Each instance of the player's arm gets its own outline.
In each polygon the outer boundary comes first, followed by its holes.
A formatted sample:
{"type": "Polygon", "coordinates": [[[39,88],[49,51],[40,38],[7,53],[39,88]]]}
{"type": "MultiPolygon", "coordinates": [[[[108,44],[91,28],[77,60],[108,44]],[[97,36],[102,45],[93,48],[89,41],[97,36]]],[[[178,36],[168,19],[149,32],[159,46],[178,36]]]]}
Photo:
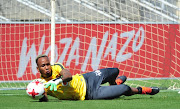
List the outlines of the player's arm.
{"type": "Polygon", "coordinates": [[[51,92],[52,90],[57,91],[57,85],[60,83],[64,82],[68,82],[72,80],[72,75],[69,70],[65,69],[62,69],[60,73],[61,76],[56,78],[56,79],[51,80],[48,82],[46,84],[45,88],[49,88],[47,87],[51,86],[50,88],[51,92]]]}
{"type": "Polygon", "coordinates": [[[68,82],[72,80],[72,75],[68,69],[63,69],[60,73],[60,74],[62,77],[61,78],[63,82],[68,82]]]}

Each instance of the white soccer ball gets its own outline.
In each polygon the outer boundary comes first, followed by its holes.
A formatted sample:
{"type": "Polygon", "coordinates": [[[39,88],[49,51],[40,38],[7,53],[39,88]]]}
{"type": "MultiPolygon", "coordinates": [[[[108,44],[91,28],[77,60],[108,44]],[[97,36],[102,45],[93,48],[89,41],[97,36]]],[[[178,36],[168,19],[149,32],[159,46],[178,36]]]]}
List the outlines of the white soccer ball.
{"type": "Polygon", "coordinates": [[[37,80],[30,82],[27,87],[26,90],[27,95],[28,95],[33,99],[37,100],[43,97],[45,93],[45,91],[44,84],[37,80]]]}

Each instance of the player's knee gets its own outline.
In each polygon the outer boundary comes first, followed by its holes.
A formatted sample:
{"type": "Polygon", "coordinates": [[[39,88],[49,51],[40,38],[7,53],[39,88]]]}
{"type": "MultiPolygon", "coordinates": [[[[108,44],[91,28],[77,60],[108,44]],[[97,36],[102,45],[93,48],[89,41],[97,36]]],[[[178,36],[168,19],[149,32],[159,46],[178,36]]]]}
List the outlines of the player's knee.
{"type": "Polygon", "coordinates": [[[118,68],[114,68],[115,70],[115,72],[119,73],[119,69],[118,68]]]}
{"type": "Polygon", "coordinates": [[[117,68],[113,68],[113,70],[114,74],[118,75],[119,73],[119,69],[117,68]]]}
{"type": "Polygon", "coordinates": [[[112,73],[110,74],[116,77],[119,75],[119,69],[117,68],[106,68],[108,73],[112,73]]]}
{"type": "Polygon", "coordinates": [[[121,85],[124,85],[124,94],[122,95],[128,96],[132,95],[132,91],[130,87],[130,86],[123,84],[121,85]]]}

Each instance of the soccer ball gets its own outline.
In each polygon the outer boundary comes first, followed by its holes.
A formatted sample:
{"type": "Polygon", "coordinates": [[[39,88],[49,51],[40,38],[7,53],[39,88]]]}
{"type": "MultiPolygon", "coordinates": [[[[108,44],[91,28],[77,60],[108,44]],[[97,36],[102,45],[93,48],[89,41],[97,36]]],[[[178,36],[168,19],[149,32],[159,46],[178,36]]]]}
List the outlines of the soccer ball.
{"type": "Polygon", "coordinates": [[[26,90],[27,95],[28,95],[33,99],[37,100],[43,97],[45,93],[45,91],[44,84],[40,82],[37,80],[30,82],[27,87],[26,90]]]}

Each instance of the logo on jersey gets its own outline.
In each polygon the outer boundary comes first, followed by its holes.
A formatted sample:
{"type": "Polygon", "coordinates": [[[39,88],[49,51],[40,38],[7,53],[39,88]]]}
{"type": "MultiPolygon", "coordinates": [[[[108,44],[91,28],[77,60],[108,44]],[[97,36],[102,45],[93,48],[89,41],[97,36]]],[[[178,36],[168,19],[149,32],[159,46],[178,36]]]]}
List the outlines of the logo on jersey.
{"type": "Polygon", "coordinates": [[[97,70],[93,72],[97,75],[95,76],[101,76],[102,72],[99,70],[97,70]]]}

